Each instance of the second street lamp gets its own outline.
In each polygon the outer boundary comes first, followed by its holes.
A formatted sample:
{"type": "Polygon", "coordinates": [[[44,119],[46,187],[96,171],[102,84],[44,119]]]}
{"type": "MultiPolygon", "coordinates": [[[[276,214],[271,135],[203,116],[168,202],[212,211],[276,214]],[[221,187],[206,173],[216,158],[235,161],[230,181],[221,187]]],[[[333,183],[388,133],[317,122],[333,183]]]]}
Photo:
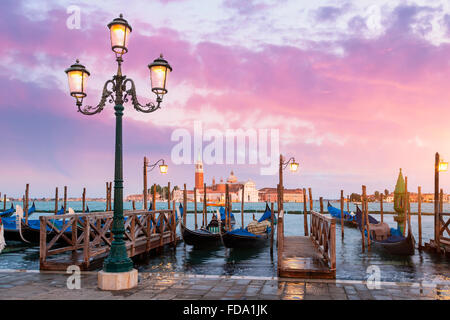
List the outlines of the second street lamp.
{"type": "Polygon", "coordinates": [[[101,99],[97,106],[83,106],[83,100],[86,96],[86,89],[87,79],[91,73],[78,61],[73,65],[64,71],[68,74],[70,93],[76,100],[78,111],[85,115],[92,115],[102,112],[107,102],[113,103],[116,117],[114,190],[114,211],[112,231],[114,237],[109,254],[103,265],[103,271],[113,273],[129,272],[133,270],[132,260],[128,257],[124,240],[123,191],[123,161],[122,138],[122,118],[125,104],[130,98],[134,109],[140,112],[149,113],[153,112],[160,108],[163,97],[167,92],[167,73],[173,70],[167,61],[163,59],[162,55],[149,65],[152,90],[156,95],[156,103],[150,102],[144,105],[140,104],[137,97],[134,81],[122,74],[121,65],[123,61],[122,56],[128,52],[128,42],[132,28],[121,14],[120,17],[113,20],[109,25],[111,40],[111,49],[116,53],[117,72],[113,77],[105,82],[101,99]]]}
{"type": "MultiPolygon", "coordinates": [[[[143,193],[144,209],[146,210],[148,209],[147,202],[148,191],[147,184],[147,174],[148,172],[147,167],[151,169],[148,171],[152,171],[160,162],[159,169],[161,174],[167,174],[168,170],[168,166],[165,163],[164,159],[161,159],[157,161],[157,162],[153,164],[149,164],[148,161],[147,157],[144,157],[143,175],[144,183],[144,195],[143,193]]],[[[155,208],[152,209],[155,210],[155,208]]]]}
{"type": "Polygon", "coordinates": [[[280,208],[278,208],[278,212],[279,212],[284,209],[283,208],[283,196],[284,198],[283,191],[283,171],[289,164],[290,166],[290,171],[295,173],[298,169],[299,165],[300,164],[296,162],[294,157],[291,157],[288,161],[284,162],[284,158],[280,153],[279,173],[279,185],[280,201],[279,206],[280,204],[280,208]]]}

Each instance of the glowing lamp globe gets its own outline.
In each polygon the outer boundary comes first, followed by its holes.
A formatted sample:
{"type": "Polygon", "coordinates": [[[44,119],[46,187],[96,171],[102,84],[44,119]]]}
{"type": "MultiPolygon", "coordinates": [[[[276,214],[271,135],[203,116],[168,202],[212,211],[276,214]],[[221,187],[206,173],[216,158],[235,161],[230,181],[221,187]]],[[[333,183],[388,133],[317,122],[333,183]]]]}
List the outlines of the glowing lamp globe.
{"type": "Polygon", "coordinates": [[[290,165],[290,171],[292,172],[296,172],[298,170],[299,164],[295,162],[295,159],[290,165]]]}
{"type": "Polygon", "coordinates": [[[163,164],[159,166],[160,172],[162,174],[166,174],[168,171],[168,166],[164,164],[163,164]]]}
{"type": "Polygon", "coordinates": [[[439,172],[446,172],[448,169],[448,162],[445,162],[441,160],[440,162],[439,160],[439,164],[438,168],[439,172]]]}
{"type": "Polygon", "coordinates": [[[121,56],[128,52],[128,44],[129,36],[132,30],[131,26],[128,24],[127,20],[123,19],[123,15],[121,13],[119,17],[120,18],[116,18],[111,22],[107,25],[110,30],[111,44],[111,49],[115,52],[117,56],[121,56]]]}
{"type": "Polygon", "coordinates": [[[69,88],[71,96],[76,97],[77,101],[81,101],[87,95],[86,92],[87,80],[90,75],[89,71],[83,65],[79,63],[79,60],[76,60],[76,63],[72,65],[64,71],[68,77],[69,88]]]}
{"type": "Polygon", "coordinates": [[[168,93],[166,86],[167,82],[168,73],[172,71],[172,68],[166,60],[164,59],[162,53],[159,58],[155,59],[152,63],[147,66],[150,70],[150,74],[152,91],[159,96],[168,93]]]}

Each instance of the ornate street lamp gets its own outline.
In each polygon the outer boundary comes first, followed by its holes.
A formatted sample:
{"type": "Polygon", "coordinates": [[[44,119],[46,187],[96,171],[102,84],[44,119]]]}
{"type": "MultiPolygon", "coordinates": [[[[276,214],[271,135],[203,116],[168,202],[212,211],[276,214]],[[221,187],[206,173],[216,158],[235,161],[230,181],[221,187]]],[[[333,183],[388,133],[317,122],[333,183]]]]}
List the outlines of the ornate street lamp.
{"type": "Polygon", "coordinates": [[[279,175],[279,182],[280,202],[280,207],[278,211],[280,212],[283,208],[283,196],[284,198],[283,191],[284,190],[283,183],[283,170],[289,165],[290,167],[290,171],[295,173],[298,169],[299,165],[300,164],[296,162],[294,157],[291,157],[288,161],[284,162],[284,157],[280,154],[279,175]]]}
{"type": "MultiPolygon", "coordinates": [[[[162,162],[159,166],[160,173],[163,174],[167,174],[168,170],[168,166],[165,163],[164,159],[159,160],[153,164],[149,164],[148,161],[147,157],[144,157],[144,205],[144,209],[146,210],[148,209],[147,204],[147,197],[148,193],[147,184],[147,175],[148,171],[151,171],[158,165],[158,163],[162,162]],[[147,170],[147,168],[150,168],[150,170],[147,170]]],[[[155,210],[155,208],[152,209],[155,210]]]]}
{"type": "Polygon", "coordinates": [[[166,60],[161,56],[149,64],[152,90],[156,95],[156,103],[150,102],[144,105],[140,104],[137,98],[134,81],[122,74],[121,65],[123,61],[122,56],[128,52],[128,42],[132,28],[121,14],[119,18],[114,19],[108,26],[111,39],[111,49],[115,53],[118,66],[116,75],[105,82],[101,99],[97,106],[83,106],[83,100],[86,96],[86,89],[87,79],[91,73],[78,61],[66,70],[69,82],[70,93],[76,100],[78,111],[85,115],[93,115],[99,113],[104,109],[106,102],[114,103],[116,120],[115,167],[114,184],[114,213],[112,231],[114,237],[109,255],[104,262],[103,271],[113,273],[130,272],[134,269],[132,261],[127,255],[124,238],[123,195],[122,124],[122,119],[124,108],[123,104],[130,99],[135,110],[146,113],[150,113],[159,109],[164,95],[167,91],[167,75],[172,69],[166,60]]]}

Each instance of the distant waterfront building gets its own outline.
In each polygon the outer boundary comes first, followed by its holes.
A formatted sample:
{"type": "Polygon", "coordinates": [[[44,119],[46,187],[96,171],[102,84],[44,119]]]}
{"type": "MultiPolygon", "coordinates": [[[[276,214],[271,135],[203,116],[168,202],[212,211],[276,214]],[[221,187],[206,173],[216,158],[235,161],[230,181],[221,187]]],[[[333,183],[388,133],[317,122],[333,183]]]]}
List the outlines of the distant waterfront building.
{"type": "MultiPolygon", "coordinates": [[[[213,176],[212,180],[212,184],[206,187],[206,202],[225,202],[226,185],[228,184],[229,193],[232,202],[238,202],[242,201],[242,189],[244,186],[244,202],[258,202],[258,192],[254,181],[250,179],[246,181],[239,182],[233,171],[230,174],[225,183],[222,177],[218,184],[213,176]]],[[[199,158],[195,165],[195,183],[197,202],[203,202],[204,196],[204,171],[203,164],[200,158],[199,158]]],[[[175,190],[173,193],[173,200],[178,201],[183,201],[183,190],[175,190]]],[[[187,190],[187,201],[194,201],[194,190],[187,190]]]]}
{"type": "MultiPolygon", "coordinates": [[[[303,190],[299,188],[295,189],[284,189],[283,197],[283,201],[286,202],[300,202],[302,203],[304,199],[303,196],[303,190]]],[[[263,188],[259,190],[259,201],[264,202],[276,202],[277,200],[277,189],[275,188],[263,188]]],[[[308,201],[308,197],[306,196],[307,201],[308,201]]]]}

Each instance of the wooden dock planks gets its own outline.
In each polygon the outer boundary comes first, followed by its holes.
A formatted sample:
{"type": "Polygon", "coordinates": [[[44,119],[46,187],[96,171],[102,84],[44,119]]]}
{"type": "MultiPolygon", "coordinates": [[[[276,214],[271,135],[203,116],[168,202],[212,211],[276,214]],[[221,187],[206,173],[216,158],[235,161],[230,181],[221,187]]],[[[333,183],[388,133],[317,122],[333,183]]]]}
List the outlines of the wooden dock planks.
{"type": "Polygon", "coordinates": [[[284,238],[284,248],[280,262],[279,269],[279,277],[288,277],[314,279],[334,279],[336,276],[336,270],[331,270],[325,262],[321,254],[314,245],[309,236],[292,236],[284,238]]]}
{"type": "Polygon", "coordinates": [[[281,210],[278,220],[278,230],[277,239],[278,245],[278,277],[284,277],[314,279],[336,279],[336,274],[335,220],[317,212],[311,210],[311,232],[310,236],[284,236],[284,212],[281,210]]]}

